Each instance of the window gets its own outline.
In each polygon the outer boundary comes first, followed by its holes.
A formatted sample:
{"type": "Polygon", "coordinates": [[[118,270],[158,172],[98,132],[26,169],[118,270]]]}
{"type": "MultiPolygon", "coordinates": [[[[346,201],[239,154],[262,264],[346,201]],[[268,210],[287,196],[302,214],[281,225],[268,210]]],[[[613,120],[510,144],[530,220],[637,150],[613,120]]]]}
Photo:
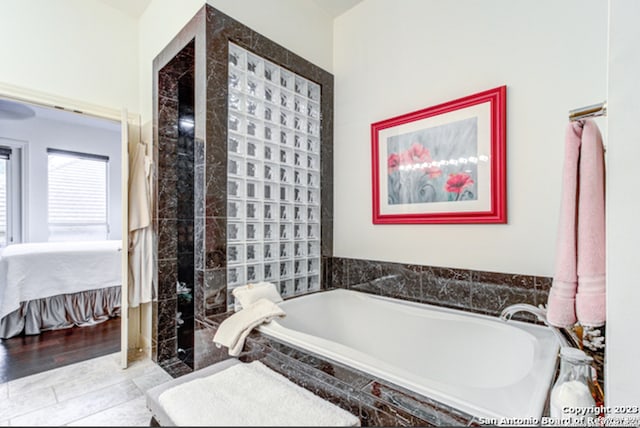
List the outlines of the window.
{"type": "Polygon", "coordinates": [[[8,165],[11,152],[11,148],[0,147],[0,247],[6,246],[8,242],[8,204],[7,200],[8,178],[8,165]]]}
{"type": "MultiPolygon", "coordinates": [[[[6,146],[0,145],[0,248],[13,243],[21,242],[22,238],[22,227],[21,223],[22,219],[21,192],[21,168],[22,150],[18,143],[6,146]]],[[[5,143],[12,144],[9,140],[3,139],[5,143]]]]}
{"type": "Polygon", "coordinates": [[[100,240],[107,239],[109,234],[108,216],[107,171],[109,158],[105,156],[73,152],[54,149],[47,149],[48,155],[48,217],[49,241],[86,240],[100,240]]]}

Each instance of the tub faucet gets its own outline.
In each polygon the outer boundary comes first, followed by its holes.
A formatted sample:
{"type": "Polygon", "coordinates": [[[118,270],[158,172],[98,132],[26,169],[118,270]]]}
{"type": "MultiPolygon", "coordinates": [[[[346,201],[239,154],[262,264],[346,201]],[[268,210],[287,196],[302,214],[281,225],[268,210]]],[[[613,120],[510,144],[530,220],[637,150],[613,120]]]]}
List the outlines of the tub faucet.
{"type": "Polygon", "coordinates": [[[565,328],[561,329],[550,324],[547,319],[546,314],[546,309],[529,304],[523,303],[511,305],[503,310],[500,315],[500,319],[506,322],[517,312],[526,312],[535,315],[539,321],[543,322],[553,333],[559,341],[561,346],[580,348],[579,344],[580,342],[575,334],[572,330],[565,328]],[[563,331],[571,338],[571,342],[567,340],[562,331],[563,331]]]}

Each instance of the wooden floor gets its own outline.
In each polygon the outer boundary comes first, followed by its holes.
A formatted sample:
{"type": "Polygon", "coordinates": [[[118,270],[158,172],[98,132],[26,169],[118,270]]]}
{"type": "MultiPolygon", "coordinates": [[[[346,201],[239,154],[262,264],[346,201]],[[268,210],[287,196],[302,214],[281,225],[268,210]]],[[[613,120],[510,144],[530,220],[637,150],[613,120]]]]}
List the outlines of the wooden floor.
{"type": "Polygon", "coordinates": [[[120,351],[120,318],[116,317],[94,326],[80,327],[44,332],[38,335],[20,336],[0,340],[0,384],[8,381],[82,361],[120,351]]]}

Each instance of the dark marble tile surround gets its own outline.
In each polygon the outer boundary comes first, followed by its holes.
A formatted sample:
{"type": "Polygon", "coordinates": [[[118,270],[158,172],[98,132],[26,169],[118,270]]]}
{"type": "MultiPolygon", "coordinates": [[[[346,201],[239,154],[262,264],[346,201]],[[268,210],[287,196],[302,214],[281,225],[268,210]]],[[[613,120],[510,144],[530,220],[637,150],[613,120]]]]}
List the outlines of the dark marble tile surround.
{"type": "Polygon", "coordinates": [[[344,288],[413,301],[427,303],[491,315],[497,315],[507,306],[517,303],[528,303],[535,306],[546,303],[552,279],[548,277],[521,275],[416,265],[378,261],[334,257],[323,259],[326,274],[324,284],[325,288],[344,288]]]}
{"type": "MultiPolygon", "coordinates": [[[[333,193],[333,79],[332,75],[208,5],[205,5],[153,61],[154,79],[154,126],[157,192],[154,226],[157,249],[156,269],[158,290],[154,310],[152,356],[158,362],[170,362],[177,357],[178,340],[176,318],[176,280],[186,277],[193,281],[193,299],[195,320],[225,312],[227,305],[226,251],[227,161],[228,47],[230,41],[320,85],[321,91],[321,256],[332,256],[333,193]],[[193,73],[195,125],[193,139],[193,160],[186,158],[179,149],[179,81],[188,72],[193,73]],[[190,246],[193,245],[193,275],[185,275],[186,259],[191,257],[190,246]],[[185,230],[192,230],[192,242],[185,242],[185,230]],[[194,206],[185,209],[191,200],[194,206]]],[[[198,344],[196,340],[194,360],[198,359],[198,344]]]]}
{"type": "Polygon", "coordinates": [[[185,89],[193,79],[194,42],[190,41],[167,64],[155,73],[157,95],[154,99],[157,113],[155,156],[157,168],[156,174],[157,192],[154,221],[155,240],[158,250],[155,255],[158,283],[158,288],[154,304],[152,346],[154,359],[161,361],[176,357],[179,342],[177,316],[179,301],[176,291],[176,283],[180,281],[193,288],[193,209],[192,187],[193,179],[193,135],[185,135],[183,128],[179,126],[179,117],[188,115],[191,111],[189,96],[185,97],[185,89]]]}
{"type": "MultiPolygon", "coordinates": [[[[179,79],[178,90],[178,133],[176,167],[178,181],[176,186],[178,215],[177,223],[178,271],[178,281],[184,287],[177,297],[177,306],[178,316],[177,335],[178,357],[188,365],[193,366],[194,307],[193,292],[195,283],[194,248],[194,227],[195,223],[194,208],[194,192],[195,154],[194,129],[189,125],[193,123],[194,111],[194,70],[192,65],[185,74],[179,79]]],[[[192,45],[188,45],[188,49],[192,49],[192,45]]]]}
{"type": "MultiPolygon", "coordinates": [[[[447,307],[494,316],[498,316],[505,307],[518,303],[527,303],[535,306],[546,305],[552,282],[552,277],[511,274],[471,270],[435,267],[378,261],[333,257],[324,259],[325,278],[323,284],[325,288],[345,288],[390,297],[447,307]]],[[[593,358],[600,385],[604,385],[604,349],[592,350],[585,347],[585,352],[593,358]]],[[[532,322],[537,322],[534,316],[526,313],[518,313],[512,318],[532,322]]]]}

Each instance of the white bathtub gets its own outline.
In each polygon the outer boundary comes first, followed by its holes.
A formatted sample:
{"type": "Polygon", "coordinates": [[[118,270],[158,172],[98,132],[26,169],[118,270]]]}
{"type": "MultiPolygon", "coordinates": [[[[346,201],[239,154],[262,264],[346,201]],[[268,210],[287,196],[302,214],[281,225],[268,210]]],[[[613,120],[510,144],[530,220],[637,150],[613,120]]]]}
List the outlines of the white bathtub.
{"type": "Polygon", "coordinates": [[[558,346],[554,335],[545,327],[515,321],[503,322],[497,318],[346,290],[333,290],[306,295],[284,301],[280,305],[286,313],[286,317],[262,326],[258,329],[264,334],[353,367],[481,418],[540,418],[553,375],[558,346]]]}

